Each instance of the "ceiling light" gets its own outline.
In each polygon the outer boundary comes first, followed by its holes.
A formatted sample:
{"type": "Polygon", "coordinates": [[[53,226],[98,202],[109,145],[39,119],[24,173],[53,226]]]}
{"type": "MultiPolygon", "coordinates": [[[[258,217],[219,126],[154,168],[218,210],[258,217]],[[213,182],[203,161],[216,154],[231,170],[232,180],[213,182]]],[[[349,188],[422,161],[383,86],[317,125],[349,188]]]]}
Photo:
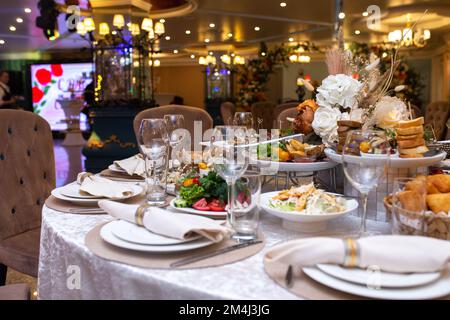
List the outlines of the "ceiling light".
{"type": "Polygon", "coordinates": [[[115,14],[113,17],[113,26],[114,26],[120,29],[121,27],[122,29],[125,25],[125,23],[124,16],[120,14],[115,14]]]}
{"type": "Polygon", "coordinates": [[[294,40],[295,39],[291,37],[287,40],[289,40],[289,42],[293,42],[294,40]]]}
{"type": "Polygon", "coordinates": [[[190,57],[191,59],[195,59],[195,55],[193,54],[191,54],[190,57]]]}
{"type": "Polygon", "coordinates": [[[366,11],[362,13],[362,16],[366,17],[370,14],[366,11]]]}
{"type": "Polygon", "coordinates": [[[210,28],[214,28],[215,26],[215,24],[214,23],[210,23],[209,26],[210,28]]]}
{"type": "Polygon", "coordinates": [[[360,30],[356,30],[353,32],[357,35],[358,35],[362,32],[360,30]]]}
{"type": "Polygon", "coordinates": [[[111,33],[111,34],[116,35],[117,33],[116,29],[115,31],[114,29],[111,33]]]}
{"type": "Polygon", "coordinates": [[[191,34],[191,31],[190,30],[186,30],[185,32],[187,35],[191,34]]]}
{"type": "Polygon", "coordinates": [[[210,41],[209,37],[208,39],[207,37],[204,41],[205,43],[209,43],[210,41]]]}
{"type": "Polygon", "coordinates": [[[5,44],[5,40],[1,39],[0,40],[0,45],[1,45],[5,44]]]}
{"type": "Polygon", "coordinates": [[[153,22],[152,20],[148,18],[144,18],[142,21],[141,25],[141,29],[148,32],[153,28],[153,22]]]}
{"type": "Polygon", "coordinates": [[[156,59],[155,61],[154,59],[154,67],[159,67],[161,64],[160,60],[156,59]]]}
{"type": "Polygon", "coordinates": [[[161,19],[159,20],[161,23],[165,23],[165,19],[161,19]]]}
{"type": "Polygon", "coordinates": [[[23,21],[23,19],[19,17],[16,19],[17,24],[18,23],[22,23],[23,21]]]}
{"type": "Polygon", "coordinates": [[[210,50],[209,55],[211,55],[212,57],[213,53],[212,50],[211,52],[210,50]]]}
{"type": "Polygon", "coordinates": [[[261,56],[266,56],[266,53],[265,52],[261,52],[261,56]]]}
{"type": "Polygon", "coordinates": [[[26,13],[30,13],[33,11],[29,8],[24,8],[24,12],[26,13]]]}
{"type": "Polygon", "coordinates": [[[172,38],[170,36],[166,36],[165,39],[166,40],[170,40],[172,38]]]}
{"type": "Polygon", "coordinates": [[[11,31],[16,31],[16,27],[14,26],[10,26],[9,29],[11,31]]]}
{"type": "Polygon", "coordinates": [[[176,49],[174,50],[173,51],[174,54],[178,54],[179,51],[176,49]]]}
{"type": "Polygon", "coordinates": [[[280,5],[280,7],[284,7],[283,8],[287,6],[288,5],[284,2],[281,2],[280,5]]]}
{"type": "Polygon", "coordinates": [[[340,18],[338,19],[342,19],[341,20],[345,18],[345,16],[346,16],[344,12],[340,12],[338,16],[340,18]]]}
{"type": "Polygon", "coordinates": [[[233,36],[233,34],[231,33],[229,33],[227,34],[228,38],[232,38],[233,36]]]}
{"type": "Polygon", "coordinates": [[[256,31],[260,31],[260,27],[259,26],[255,26],[254,29],[256,31]]]}

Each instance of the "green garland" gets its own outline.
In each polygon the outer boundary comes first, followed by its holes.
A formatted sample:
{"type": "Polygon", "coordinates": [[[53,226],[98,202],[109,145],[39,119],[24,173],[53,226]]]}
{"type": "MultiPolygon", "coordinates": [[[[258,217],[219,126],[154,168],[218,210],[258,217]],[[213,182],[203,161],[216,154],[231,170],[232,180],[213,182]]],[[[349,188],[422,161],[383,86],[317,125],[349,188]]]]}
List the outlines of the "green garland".
{"type": "MultiPolygon", "coordinates": [[[[400,65],[394,74],[394,77],[391,84],[391,89],[392,89],[399,85],[407,85],[406,89],[397,93],[394,92],[395,96],[403,100],[408,101],[412,104],[420,108],[422,104],[421,96],[424,86],[419,74],[408,63],[404,58],[400,57],[401,61],[400,65]]],[[[364,59],[368,60],[371,53],[375,54],[376,56],[380,58],[380,71],[383,72],[390,68],[391,63],[390,58],[393,52],[393,49],[387,47],[382,44],[375,44],[371,45],[359,43],[351,43],[348,49],[352,52],[353,56],[359,59],[364,59]]]]}

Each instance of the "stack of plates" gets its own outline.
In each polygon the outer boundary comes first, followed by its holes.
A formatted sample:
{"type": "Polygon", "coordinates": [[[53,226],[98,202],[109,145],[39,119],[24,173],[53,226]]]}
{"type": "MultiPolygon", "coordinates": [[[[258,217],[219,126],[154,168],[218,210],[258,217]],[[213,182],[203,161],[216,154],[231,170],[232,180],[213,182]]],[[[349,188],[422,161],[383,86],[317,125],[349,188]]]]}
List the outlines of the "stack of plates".
{"type": "Polygon", "coordinates": [[[157,253],[166,253],[187,251],[205,247],[215,243],[210,240],[200,236],[194,236],[188,239],[183,240],[167,237],[153,233],[146,229],[129,222],[121,220],[116,220],[108,223],[103,226],[100,231],[100,234],[103,240],[110,244],[121,248],[135,251],[157,253]]]}
{"type": "MultiPolygon", "coordinates": [[[[84,205],[88,206],[97,205],[99,200],[103,200],[108,198],[102,197],[94,196],[80,191],[80,184],[74,182],[65,186],[54,189],[51,193],[54,197],[61,200],[66,201],[80,205],[84,205]]],[[[143,187],[138,185],[130,185],[129,186],[132,191],[131,194],[120,199],[114,199],[121,201],[134,197],[140,194],[144,191],[143,187]]]]}
{"type": "Polygon", "coordinates": [[[442,272],[424,273],[391,273],[380,271],[375,268],[370,268],[367,270],[356,268],[346,268],[336,265],[320,264],[314,267],[303,268],[304,273],[314,280],[325,286],[344,292],[363,297],[379,299],[409,299],[434,299],[443,297],[450,294],[450,270],[447,269],[442,272]]]}

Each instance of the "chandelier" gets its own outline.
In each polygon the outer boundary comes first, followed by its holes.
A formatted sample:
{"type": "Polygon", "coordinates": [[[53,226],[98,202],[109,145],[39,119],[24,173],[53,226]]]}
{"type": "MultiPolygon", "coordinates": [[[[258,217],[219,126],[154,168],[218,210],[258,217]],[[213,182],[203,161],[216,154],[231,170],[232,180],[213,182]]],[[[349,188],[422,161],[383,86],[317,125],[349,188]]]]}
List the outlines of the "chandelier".
{"type": "Polygon", "coordinates": [[[388,37],[388,41],[394,43],[404,46],[408,47],[413,46],[420,48],[426,46],[428,41],[431,37],[431,33],[429,29],[419,29],[415,30],[411,28],[411,15],[407,13],[407,22],[406,26],[403,30],[399,29],[389,32],[388,37]]]}

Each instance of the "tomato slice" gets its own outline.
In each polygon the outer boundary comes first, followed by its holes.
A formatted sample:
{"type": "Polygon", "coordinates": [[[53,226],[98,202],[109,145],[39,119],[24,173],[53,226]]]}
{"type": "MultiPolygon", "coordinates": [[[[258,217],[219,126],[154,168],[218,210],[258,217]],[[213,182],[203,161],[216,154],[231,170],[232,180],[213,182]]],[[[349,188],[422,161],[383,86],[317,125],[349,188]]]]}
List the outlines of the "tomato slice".
{"type": "Polygon", "coordinates": [[[204,211],[210,211],[210,207],[209,207],[207,202],[205,198],[203,198],[194,203],[192,207],[197,210],[204,211]]]}
{"type": "Polygon", "coordinates": [[[208,204],[209,208],[210,206],[211,211],[225,211],[225,204],[221,201],[218,199],[212,199],[208,204]]]}

